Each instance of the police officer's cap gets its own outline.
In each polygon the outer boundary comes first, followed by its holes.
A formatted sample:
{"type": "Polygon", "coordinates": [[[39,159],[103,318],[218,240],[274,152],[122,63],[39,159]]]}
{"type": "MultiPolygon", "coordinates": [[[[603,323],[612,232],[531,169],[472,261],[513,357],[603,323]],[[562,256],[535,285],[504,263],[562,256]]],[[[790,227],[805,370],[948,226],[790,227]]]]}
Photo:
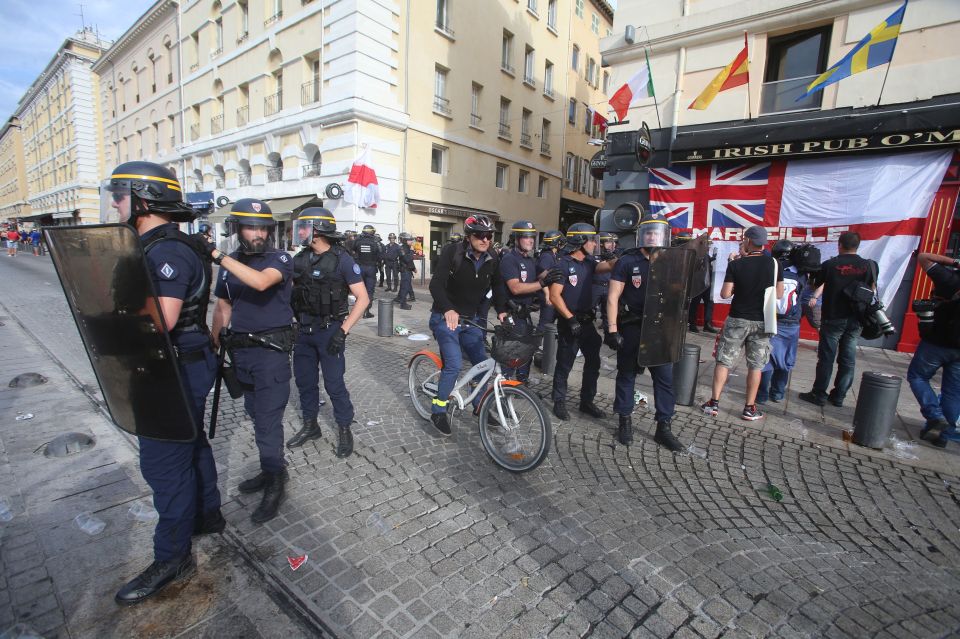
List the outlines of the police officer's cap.
{"type": "Polygon", "coordinates": [[[332,213],[327,209],[323,207],[311,207],[302,211],[298,217],[299,220],[308,220],[312,221],[314,235],[325,237],[332,240],[340,240],[345,236],[336,230],[336,221],[332,213]]]}
{"type": "Polygon", "coordinates": [[[582,247],[587,241],[596,239],[597,230],[593,225],[583,222],[579,222],[571,225],[568,229],[566,235],[567,244],[576,247],[582,247]]]}
{"type": "Polygon", "coordinates": [[[258,199],[252,198],[243,198],[235,202],[231,208],[231,216],[227,220],[241,225],[248,226],[275,226],[276,222],[274,221],[270,207],[264,202],[258,199]]]}

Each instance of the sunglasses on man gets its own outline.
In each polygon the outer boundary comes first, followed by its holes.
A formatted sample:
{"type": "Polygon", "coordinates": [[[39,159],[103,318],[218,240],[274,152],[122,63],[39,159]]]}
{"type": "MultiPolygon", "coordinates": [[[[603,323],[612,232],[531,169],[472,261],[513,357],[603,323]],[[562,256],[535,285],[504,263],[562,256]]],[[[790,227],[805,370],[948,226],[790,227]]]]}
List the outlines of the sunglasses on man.
{"type": "Polygon", "coordinates": [[[471,233],[471,236],[476,238],[480,240],[488,241],[492,240],[493,234],[492,232],[480,232],[478,233],[471,233]]]}
{"type": "Polygon", "coordinates": [[[112,200],[118,203],[123,201],[130,193],[118,192],[115,191],[111,193],[112,200]]]}

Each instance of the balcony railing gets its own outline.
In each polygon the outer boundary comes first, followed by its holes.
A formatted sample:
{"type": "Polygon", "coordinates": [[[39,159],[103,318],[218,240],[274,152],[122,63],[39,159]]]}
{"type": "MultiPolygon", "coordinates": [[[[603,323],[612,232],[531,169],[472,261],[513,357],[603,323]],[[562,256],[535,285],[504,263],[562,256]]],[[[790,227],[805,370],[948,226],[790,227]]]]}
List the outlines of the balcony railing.
{"type": "Polygon", "coordinates": [[[238,173],[238,186],[249,186],[251,183],[251,173],[238,173]]]}
{"type": "Polygon", "coordinates": [[[552,100],[556,98],[555,92],[552,87],[545,86],[543,90],[543,95],[548,98],[552,100]]]}
{"type": "Polygon", "coordinates": [[[264,115],[269,116],[275,114],[281,110],[282,106],[282,95],[280,91],[275,93],[264,98],[264,115]]]}
{"type": "Polygon", "coordinates": [[[547,142],[541,142],[541,154],[545,155],[546,156],[550,156],[551,154],[550,148],[550,144],[547,142]]]}
{"type": "Polygon", "coordinates": [[[509,140],[512,139],[511,128],[509,124],[501,122],[499,125],[498,134],[499,137],[509,140]]]}
{"type": "Polygon", "coordinates": [[[520,145],[525,147],[532,148],[531,137],[529,133],[525,133],[521,132],[520,137],[520,145]]]}
{"type": "Polygon", "coordinates": [[[303,177],[315,177],[321,175],[321,163],[312,163],[312,164],[303,165],[302,174],[303,177]]]}
{"type": "Polygon", "coordinates": [[[797,98],[805,92],[808,85],[819,76],[812,75],[803,77],[763,83],[761,87],[761,95],[760,114],[767,114],[802,110],[817,109],[821,106],[823,92],[819,91],[798,102],[797,98]]]}
{"type": "Polygon", "coordinates": [[[320,84],[319,79],[315,79],[302,84],[301,91],[301,104],[304,105],[311,104],[319,101],[320,93],[320,84]]]}
{"type": "Polygon", "coordinates": [[[190,128],[190,134],[191,140],[197,140],[200,136],[200,124],[193,124],[190,128]]]}
{"type": "Polygon", "coordinates": [[[481,127],[482,118],[479,114],[471,113],[471,126],[476,127],[481,127]]]}
{"type": "Polygon", "coordinates": [[[434,112],[447,116],[450,116],[452,112],[449,103],[449,99],[439,96],[434,96],[433,108],[434,112]]]}
{"type": "Polygon", "coordinates": [[[217,134],[223,132],[223,127],[224,117],[222,114],[217,116],[212,117],[210,122],[211,134],[217,134]]]}
{"type": "Polygon", "coordinates": [[[215,58],[219,56],[223,53],[223,49],[222,46],[221,46],[211,51],[211,55],[210,53],[211,58],[215,58]]]}
{"type": "Polygon", "coordinates": [[[512,76],[515,76],[515,68],[506,61],[501,61],[501,70],[506,73],[512,76]]]}
{"type": "Polygon", "coordinates": [[[242,44],[247,40],[249,36],[249,32],[247,31],[242,31],[238,36],[236,40],[236,43],[238,46],[242,44]]]}
{"type": "Polygon", "coordinates": [[[282,180],[282,175],[283,171],[282,167],[271,167],[273,168],[268,168],[266,172],[267,182],[278,182],[282,180]]]}
{"type": "Polygon", "coordinates": [[[215,188],[217,188],[221,189],[225,188],[225,178],[223,177],[219,177],[215,178],[215,188]]]}
{"type": "Polygon", "coordinates": [[[279,11],[271,16],[267,18],[264,22],[264,27],[266,28],[282,19],[283,15],[283,11],[279,11]]]}
{"type": "Polygon", "coordinates": [[[198,70],[199,68],[199,62],[197,62],[190,65],[190,72],[194,72],[198,70]]]}
{"type": "Polygon", "coordinates": [[[533,89],[536,89],[536,79],[531,75],[526,75],[523,79],[523,83],[527,86],[533,89]]]}
{"type": "Polygon", "coordinates": [[[244,106],[238,108],[236,112],[237,124],[238,128],[244,126],[249,122],[249,106],[244,106]]]}

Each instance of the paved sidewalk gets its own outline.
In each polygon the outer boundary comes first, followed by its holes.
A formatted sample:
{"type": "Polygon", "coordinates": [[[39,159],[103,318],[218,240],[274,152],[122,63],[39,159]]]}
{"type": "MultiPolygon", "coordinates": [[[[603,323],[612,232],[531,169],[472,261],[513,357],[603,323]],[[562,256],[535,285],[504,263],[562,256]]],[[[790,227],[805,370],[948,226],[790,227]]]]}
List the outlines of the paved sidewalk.
{"type": "MultiPolygon", "coordinates": [[[[496,468],[484,454],[471,414],[454,418],[454,438],[440,438],[413,413],[406,387],[406,362],[415,351],[435,343],[376,337],[376,319],[364,321],[348,338],[347,383],[357,408],[356,455],[342,461],[334,456],[330,405],[320,411],[325,437],[291,453],[289,495],[278,518],[261,527],[249,522],[258,498],[236,493],[238,481],[258,471],[252,428],[239,402],[226,401],[214,445],[230,524],[225,544],[255,562],[263,583],[276,586],[290,604],[338,637],[823,637],[944,637],[960,629],[960,512],[955,444],[942,451],[921,442],[895,455],[845,444],[839,434],[851,426],[853,406],[821,409],[796,402],[796,391],[808,389],[815,354],[804,344],[787,406],[773,408],[760,424],[739,421],[743,377],[732,377],[718,420],[680,406],[674,431],[706,456],[666,453],[653,443],[650,410],[637,409],[638,439],[630,448],[616,445],[614,419],[557,421],[549,459],[533,473],[514,475],[496,468]],[[294,573],[285,557],[303,552],[310,558],[294,573]],[[768,497],[768,482],[783,489],[782,503],[768,497]]],[[[46,343],[69,343],[71,322],[51,294],[30,332],[46,343]]],[[[29,322],[34,310],[3,288],[49,277],[1,265],[0,296],[11,312],[29,322]]],[[[858,367],[903,375],[908,356],[862,349],[858,367]]],[[[418,287],[413,311],[395,310],[395,323],[427,334],[428,294],[418,287]]],[[[915,436],[921,419],[905,384],[897,417],[897,437],[915,436]]],[[[613,354],[605,348],[599,403],[608,410],[612,401],[613,354]]],[[[698,400],[708,393],[712,339],[689,335],[703,349],[698,400]]],[[[290,436],[299,425],[295,386],[285,421],[290,436]]],[[[89,572],[118,562],[101,557],[80,565],[89,572]]],[[[546,396],[550,381],[535,373],[533,387],[546,396]]],[[[141,607],[145,616],[174,603],[163,600],[141,607]]],[[[222,579],[205,582],[208,595],[224,591],[222,579]]],[[[76,377],[84,380],[83,362],[66,364],[76,377]]],[[[648,375],[637,387],[652,396],[648,375]]],[[[119,525],[125,505],[107,522],[119,525]]],[[[579,367],[570,378],[575,394],[579,367]]],[[[91,474],[93,463],[75,474],[91,474]]]]}

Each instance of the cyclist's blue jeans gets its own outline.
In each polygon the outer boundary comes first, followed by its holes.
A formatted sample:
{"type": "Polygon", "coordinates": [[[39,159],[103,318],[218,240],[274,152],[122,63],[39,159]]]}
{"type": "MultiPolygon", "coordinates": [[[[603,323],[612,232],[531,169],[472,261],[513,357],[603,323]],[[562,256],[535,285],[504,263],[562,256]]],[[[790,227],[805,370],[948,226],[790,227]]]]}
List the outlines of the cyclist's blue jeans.
{"type": "Polygon", "coordinates": [[[429,325],[438,344],[443,364],[438,385],[437,397],[433,402],[431,409],[432,413],[444,413],[447,409],[446,402],[456,383],[462,364],[462,358],[461,347],[473,365],[487,359],[481,330],[475,327],[467,327],[459,326],[452,331],[447,327],[443,314],[433,312],[430,317],[429,325]]]}
{"type": "Polygon", "coordinates": [[[921,412],[928,421],[943,418],[952,425],[956,425],[960,416],[960,349],[940,346],[921,339],[908,368],[907,380],[921,408],[921,412]],[[939,398],[929,382],[939,368],[943,368],[941,394],[939,398]]]}

